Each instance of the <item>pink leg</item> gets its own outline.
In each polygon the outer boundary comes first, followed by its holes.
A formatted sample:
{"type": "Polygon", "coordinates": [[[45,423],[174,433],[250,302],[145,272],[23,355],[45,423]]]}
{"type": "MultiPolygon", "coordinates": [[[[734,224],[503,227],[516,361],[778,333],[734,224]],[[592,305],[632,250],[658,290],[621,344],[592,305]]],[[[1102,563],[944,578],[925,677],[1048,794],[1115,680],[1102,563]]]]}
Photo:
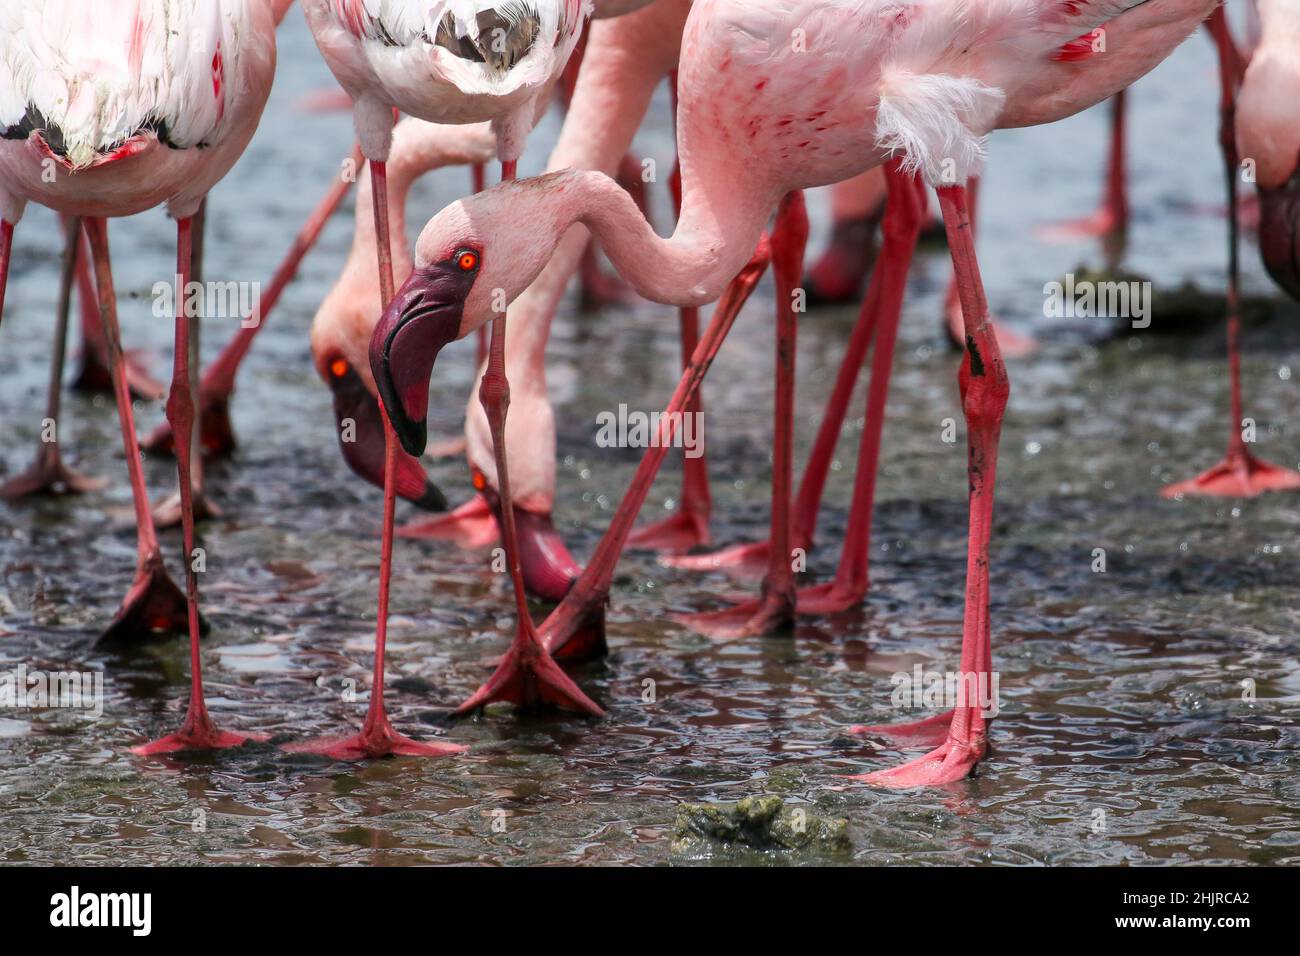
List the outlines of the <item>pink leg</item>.
{"type": "Polygon", "coordinates": [[[0,485],[0,498],[13,499],[39,494],[57,494],[82,493],[102,489],[107,483],[105,479],[88,477],[67,466],[62,460],[57,434],[59,427],[62,383],[73,276],[80,245],[80,219],[75,217],[69,220],[61,278],[56,326],[45,415],[45,420],[52,424],[53,431],[47,436],[43,427],[35,461],[26,471],[0,485]]]}
{"type": "Polygon", "coordinates": [[[808,223],[801,191],[788,194],[781,204],[772,238],[772,256],[777,302],[776,387],[772,485],[771,556],[758,598],[721,611],[680,616],[679,621],[714,638],[727,639],[771,633],[791,623],[796,605],[790,521],[791,513],[792,451],[797,315],[793,293],[803,273],[803,258],[808,232],[808,223]]]}
{"type": "Polygon", "coordinates": [[[1240,362],[1239,228],[1238,215],[1238,158],[1235,137],[1235,104],[1241,68],[1236,47],[1229,32],[1225,15],[1220,6],[1208,22],[1219,57],[1221,88],[1220,119],[1220,144],[1223,157],[1228,201],[1228,284],[1226,294],[1227,320],[1227,348],[1230,379],[1230,402],[1231,416],[1227,454],[1221,462],[1194,478],[1167,486],[1161,492],[1162,497],[1173,498],[1187,495],[1218,497],[1253,497],[1266,492],[1300,490],[1300,472],[1274,465],[1255,456],[1247,450],[1243,435],[1243,411],[1240,362]]]}
{"type": "MultiPolygon", "coordinates": [[[[314,753],[340,760],[356,760],[388,756],[392,754],[434,757],[464,752],[468,747],[449,743],[417,741],[396,731],[388,718],[384,701],[386,641],[392,561],[396,493],[395,478],[397,471],[398,441],[381,401],[384,419],[385,442],[384,505],[375,653],[371,695],[367,715],[360,733],[350,737],[321,739],[286,745],[284,749],[291,752],[314,753]]],[[[385,164],[371,160],[373,211],[378,242],[378,265],[381,293],[381,308],[386,308],[395,293],[391,256],[385,164]]]]}
{"type": "MultiPolygon", "coordinates": [[[[500,528],[516,609],[516,632],[510,648],[486,683],[457,708],[456,713],[466,714],[495,702],[508,702],[526,710],[547,706],[600,717],[605,713],[562,670],[545,647],[534,625],[528,608],[516,524],[517,515],[510,490],[505,429],[510,396],[504,356],[507,314],[503,313],[493,318],[486,368],[480,382],[479,397],[489,423],[499,484],[495,512],[500,528]]],[[[502,181],[516,178],[516,162],[502,162],[502,181]]],[[[475,485],[485,491],[483,476],[475,476],[475,485]]]]}
{"type": "Polygon", "coordinates": [[[159,633],[187,633],[188,612],[185,597],[168,575],[162,559],[151,514],[125,371],[111,270],[106,223],[100,217],[83,220],[96,270],[99,304],[102,315],[110,372],[112,378],[135,506],[138,542],[138,557],[135,578],[115,617],[100,637],[100,641],[136,640],[159,633]]]}
{"type": "MultiPolygon", "coordinates": [[[[258,303],[256,321],[241,327],[218,357],[203,374],[199,389],[200,444],[205,455],[211,458],[229,457],[236,445],[229,409],[238,371],[251,346],[288,284],[293,280],[306,254],[313,248],[325,226],[337,210],[351,188],[350,180],[338,177],[297,235],[258,303]]],[[[146,451],[172,453],[174,449],[170,421],[163,421],[143,443],[146,451]]],[[[352,155],[354,167],[362,158],[358,147],[352,155]]]]}
{"type": "MultiPolygon", "coordinates": [[[[76,267],[76,279],[81,321],[82,344],[80,353],[81,365],[70,386],[74,391],[95,394],[114,394],[114,388],[109,363],[107,342],[98,304],[98,296],[93,275],[89,243],[83,229],[82,244],[76,267]]],[[[133,351],[126,351],[124,355],[124,368],[128,388],[132,397],[138,400],[151,401],[162,398],[165,392],[163,385],[149,374],[144,356],[133,351]]]]}
{"type": "MultiPolygon", "coordinates": [[[[792,546],[807,552],[812,549],[822,497],[854,388],[874,336],[881,286],[873,282],[869,287],[846,346],[837,375],[801,480],[792,515],[792,546]]],[[[679,569],[703,571],[720,570],[735,577],[748,578],[761,576],[769,564],[771,552],[770,541],[765,540],[732,546],[710,554],[662,557],[661,564],[679,569]]]]}
{"type": "MultiPolygon", "coordinates": [[[[946,186],[938,190],[966,323],[966,350],[958,377],[968,429],[969,528],[966,595],[962,640],[961,672],[963,682],[974,681],[979,688],[991,687],[991,634],[989,612],[989,553],[1000,429],[1009,393],[1009,381],[989,315],[972,238],[964,186],[946,186]]],[[[987,721],[984,710],[990,702],[968,693],[954,710],[945,741],[926,755],[897,767],[853,778],[893,788],[938,785],[965,779],[985,753],[987,721]]],[[[933,721],[909,724],[899,729],[921,741],[934,731],[933,721]]]]}
{"type": "MultiPolygon", "coordinates": [[[[209,500],[204,489],[204,470],[199,435],[202,428],[201,408],[199,404],[197,381],[195,381],[187,408],[191,416],[191,452],[186,469],[191,478],[189,511],[193,520],[204,520],[221,516],[221,510],[209,500]]],[[[187,281],[203,284],[204,239],[206,234],[206,198],[193,217],[190,229],[190,252],[187,259],[187,281]]],[[[183,495],[179,492],[168,496],[154,506],[153,515],[157,528],[170,528],[183,524],[183,495]]],[[[198,370],[200,362],[200,340],[201,314],[186,318],[188,341],[188,367],[198,370]]],[[[191,382],[187,375],[185,382],[191,382]]],[[[169,419],[174,417],[168,412],[169,419]]]]}
{"type": "Polygon", "coordinates": [[[660,424],[659,440],[646,452],[606,532],[576,583],[539,629],[546,647],[558,658],[568,659],[590,656],[604,651],[604,613],[615,568],[632,532],[633,525],[672,442],[674,424],[697,391],[738,315],[765,271],[771,258],[767,239],[762,239],[751,261],[733,281],[718,302],[710,322],[678,384],[660,424]]]}
{"type": "Polygon", "coordinates": [[[0,220],[0,323],[3,319],[3,309],[8,276],[11,259],[14,224],[6,220],[0,220]]]}
{"type": "MultiPolygon", "coordinates": [[[[202,682],[200,645],[201,629],[199,616],[191,466],[194,413],[190,325],[183,296],[178,295],[173,377],[166,409],[178,439],[177,454],[186,577],[186,595],[192,686],[187,714],[180,730],[158,740],[132,748],[136,754],[149,755],[187,750],[223,749],[238,746],[251,739],[263,740],[264,736],[235,733],[218,729],[207,712],[202,682]]],[[[177,268],[182,290],[191,278],[193,218],[178,220],[177,268]]]]}
{"type": "Polygon", "coordinates": [[[832,208],[833,226],[829,244],[819,259],[808,268],[804,283],[810,304],[846,304],[860,300],[865,281],[872,269],[876,256],[875,241],[884,205],[874,209],[849,215],[843,211],[832,208]]]}
{"type": "Polygon", "coordinates": [[[842,556],[833,582],[799,590],[797,607],[800,614],[828,614],[858,606],[866,596],[869,578],[870,534],[881,437],[895,344],[908,274],[925,207],[924,187],[916,178],[902,173],[895,159],[885,166],[889,193],[883,224],[884,241],[871,282],[876,311],[869,321],[875,325],[879,316],[879,329],[874,349],[864,431],[860,443],[853,499],[842,556]]]}
{"type": "MultiPolygon", "coordinates": [[[[697,425],[695,433],[701,453],[694,457],[684,452],[681,490],[677,507],[672,516],[636,530],[628,541],[632,547],[663,551],[670,554],[681,554],[710,543],[711,492],[706,458],[703,452],[703,403],[697,391],[685,411],[697,425]]],[[[699,342],[699,309],[683,307],[679,312],[683,369],[687,368],[699,342]]],[[[681,208],[681,176],[679,163],[669,179],[678,216],[681,208]]]]}
{"type": "Polygon", "coordinates": [[[510,492],[505,441],[505,423],[509,400],[509,384],[505,375],[504,347],[506,315],[498,315],[493,319],[488,364],[480,385],[480,396],[492,433],[499,485],[500,505],[499,514],[507,563],[512,582],[517,620],[516,633],[511,647],[489,680],[456,710],[457,714],[465,714],[497,701],[509,702],[527,710],[545,705],[601,717],[604,711],[582,691],[560,668],[545,647],[532,621],[526,601],[523,577],[519,561],[514,508],[510,492]]]}
{"type": "Polygon", "coordinates": [[[1114,269],[1122,255],[1126,241],[1129,217],[1126,168],[1126,91],[1120,91],[1111,99],[1111,139],[1107,166],[1105,191],[1100,208],[1089,217],[1057,224],[1038,230],[1040,236],[1050,241],[1067,241],[1082,237],[1099,237],[1106,252],[1109,268],[1114,269]]]}
{"type": "MultiPolygon", "coordinates": [[[[955,275],[948,289],[945,301],[945,311],[946,325],[950,341],[956,348],[963,348],[965,323],[962,314],[962,301],[959,294],[958,280],[955,275]]],[[[1038,345],[1033,339],[1022,335],[995,321],[990,319],[1002,353],[1009,358],[1023,357],[1033,352],[1038,345]]],[[[976,224],[979,186],[979,180],[973,177],[968,186],[971,223],[972,231],[976,224]]]]}

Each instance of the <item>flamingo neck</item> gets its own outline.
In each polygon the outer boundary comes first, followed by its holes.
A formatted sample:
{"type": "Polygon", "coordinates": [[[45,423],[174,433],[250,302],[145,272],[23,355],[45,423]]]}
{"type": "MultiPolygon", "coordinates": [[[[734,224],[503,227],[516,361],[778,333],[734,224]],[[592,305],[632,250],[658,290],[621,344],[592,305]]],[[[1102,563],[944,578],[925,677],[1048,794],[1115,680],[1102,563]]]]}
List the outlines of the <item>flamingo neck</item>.
{"type": "Polygon", "coordinates": [[[573,198],[570,222],[564,222],[562,231],[575,221],[587,226],[622,277],[643,297],[668,305],[699,306],[714,302],[749,260],[778,198],[747,189],[742,178],[728,184],[728,189],[709,189],[693,181],[685,167],[682,212],[673,236],[666,239],[656,234],[629,194],[603,173],[583,171],[560,174],[573,185],[557,191],[573,198]]]}

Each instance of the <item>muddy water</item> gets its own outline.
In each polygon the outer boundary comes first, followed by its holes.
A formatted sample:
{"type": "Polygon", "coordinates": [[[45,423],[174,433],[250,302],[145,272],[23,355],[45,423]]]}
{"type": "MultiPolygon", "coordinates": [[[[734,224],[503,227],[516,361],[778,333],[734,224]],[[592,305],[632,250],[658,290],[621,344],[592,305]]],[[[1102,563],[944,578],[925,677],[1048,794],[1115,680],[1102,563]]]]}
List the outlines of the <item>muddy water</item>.
{"type": "MultiPolygon", "coordinates": [[[[1146,332],[1106,341],[1096,320],[1045,320],[1042,285],[1099,256],[1091,244],[1046,245],[1030,226],[1090,210],[1097,195],[1107,116],[1098,110],[1052,129],[1008,133],[997,140],[983,198],[980,249],[994,311],[1044,344],[1034,359],[1013,362],[992,558],[993,635],[1002,706],[979,777],[944,790],[893,794],[846,783],[841,775],[889,766],[903,755],[846,733],[850,723],[894,721],[891,675],[914,668],[955,669],[959,651],[965,520],[964,441],[943,442],[943,419],[960,420],[953,358],[937,325],[948,266],[942,249],[924,252],[910,281],[882,464],[869,601],[860,612],[802,623],[790,637],[715,645],[667,621],[664,611],[709,608],[735,583],[662,569],[646,554],[624,559],[609,618],[610,656],[576,674],[609,711],[607,719],[520,718],[505,710],[453,722],[444,713],[477,686],[511,634],[507,594],[485,558],[434,544],[400,543],[390,650],[390,708],[400,729],[471,745],[469,755],[434,762],[400,759],[354,766],[286,756],[268,745],[210,758],[144,762],[126,749],[177,724],[187,692],[187,653],[181,641],[113,655],[91,645],[128,583],[134,548],[129,494],[111,402],[69,397],[62,431],[72,460],[113,484],[86,498],[3,506],[0,522],[0,667],[105,671],[103,716],[92,720],[61,710],[0,712],[0,859],[10,862],[327,864],[712,862],[1111,863],[1300,861],[1300,693],[1296,499],[1162,502],[1158,487],[1212,464],[1223,448],[1226,394],[1219,325],[1182,337],[1146,332]],[[757,854],[729,848],[687,859],[670,851],[673,815],[681,801],[729,801],[765,791],[850,822],[851,854],[757,854]],[[1105,549],[1106,573],[1093,572],[1096,548],[1105,549]]],[[[351,225],[333,223],[255,347],[233,408],[242,445],[235,459],[211,469],[212,493],[227,515],[204,526],[208,696],[221,723],[288,739],[358,727],[369,692],[380,495],[350,477],[336,450],[327,394],[309,368],[306,333],[316,305],[342,263],[351,225]]],[[[1169,287],[1190,279],[1212,292],[1222,286],[1224,258],[1210,48],[1199,36],[1138,87],[1132,100],[1134,226],[1128,265],[1169,287]]],[[[556,326],[549,373],[561,423],[558,520],[581,555],[595,544],[637,458],[595,446],[596,414],[618,405],[657,409],[671,390],[676,347],[673,313],[650,305],[583,316],[568,305],[556,326]]],[[[296,98],[330,83],[300,22],[291,17],[282,39],[282,68],[263,131],[211,203],[210,276],[262,281],[349,146],[347,117],[298,113],[296,98]]],[[[719,542],[763,534],[769,478],[772,294],[765,286],[738,324],[706,391],[719,542]]],[[[54,219],[35,208],[20,226],[0,358],[7,472],[23,467],[36,443],[58,264],[54,219]]],[[[1300,459],[1300,327],[1294,306],[1273,301],[1248,329],[1244,371],[1261,454],[1294,467],[1300,459]]],[[[172,329],[148,311],[149,286],[170,273],[172,230],[160,212],[112,225],[125,336],[164,374],[172,329]]],[[[852,312],[811,312],[800,328],[799,454],[807,453],[852,312]]],[[[810,572],[832,574],[847,510],[862,404],[858,396],[839,451],[810,572]]],[[[440,363],[430,419],[434,433],[455,434],[470,379],[471,349],[462,344],[440,363]]],[[[413,225],[467,188],[468,172],[448,169],[421,185],[412,199],[413,225]]],[[[636,149],[670,167],[667,99],[661,94],[636,149]]],[[[434,466],[454,500],[469,494],[463,463],[434,466]]],[[[646,509],[656,517],[677,492],[673,459],[646,509]]],[[[1252,246],[1245,248],[1247,288],[1271,296],[1252,246]]],[[[170,462],[146,462],[155,495],[175,480],[170,462]]],[[[557,132],[552,119],[535,135],[531,163],[538,164],[557,132]]],[[[210,322],[204,351],[211,353],[233,330],[210,322]]],[[[142,429],[159,419],[157,405],[137,406],[142,429]]],[[[163,538],[179,574],[179,535],[163,538]]],[[[823,200],[812,199],[820,239],[823,200]]],[[[1184,320],[1156,314],[1158,329],[1184,320]]]]}

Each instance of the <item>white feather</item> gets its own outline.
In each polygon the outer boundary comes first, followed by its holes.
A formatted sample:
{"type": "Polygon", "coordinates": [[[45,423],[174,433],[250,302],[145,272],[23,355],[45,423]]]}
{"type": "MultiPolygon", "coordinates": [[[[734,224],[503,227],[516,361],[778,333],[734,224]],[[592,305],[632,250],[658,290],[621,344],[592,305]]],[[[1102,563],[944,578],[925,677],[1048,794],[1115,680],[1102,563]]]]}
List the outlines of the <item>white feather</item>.
{"type": "Polygon", "coordinates": [[[976,78],[943,74],[919,74],[899,69],[887,69],[882,75],[876,126],[876,142],[883,148],[902,155],[904,167],[909,172],[920,171],[931,185],[964,183],[967,178],[980,172],[986,158],[986,132],[995,122],[1005,97],[1001,90],[986,85],[976,78]]]}

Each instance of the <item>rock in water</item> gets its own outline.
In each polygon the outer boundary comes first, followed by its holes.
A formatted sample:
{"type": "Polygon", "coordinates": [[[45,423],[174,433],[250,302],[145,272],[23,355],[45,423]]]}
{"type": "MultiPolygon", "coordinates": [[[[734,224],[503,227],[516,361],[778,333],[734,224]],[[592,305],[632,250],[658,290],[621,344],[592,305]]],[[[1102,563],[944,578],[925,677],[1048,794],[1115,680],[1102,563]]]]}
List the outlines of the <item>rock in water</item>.
{"type": "Polygon", "coordinates": [[[673,848],[674,852],[689,852],[710,844],[741,845],[756,849],[800,849],[813,847],[826,852],[841,852],[850,849],[846,819],[817,816],[801,805],[786,811],[782,798],[774,794],[744,798],[736,804],[684,804],[678,810],[675,822],[673,848]]]}

